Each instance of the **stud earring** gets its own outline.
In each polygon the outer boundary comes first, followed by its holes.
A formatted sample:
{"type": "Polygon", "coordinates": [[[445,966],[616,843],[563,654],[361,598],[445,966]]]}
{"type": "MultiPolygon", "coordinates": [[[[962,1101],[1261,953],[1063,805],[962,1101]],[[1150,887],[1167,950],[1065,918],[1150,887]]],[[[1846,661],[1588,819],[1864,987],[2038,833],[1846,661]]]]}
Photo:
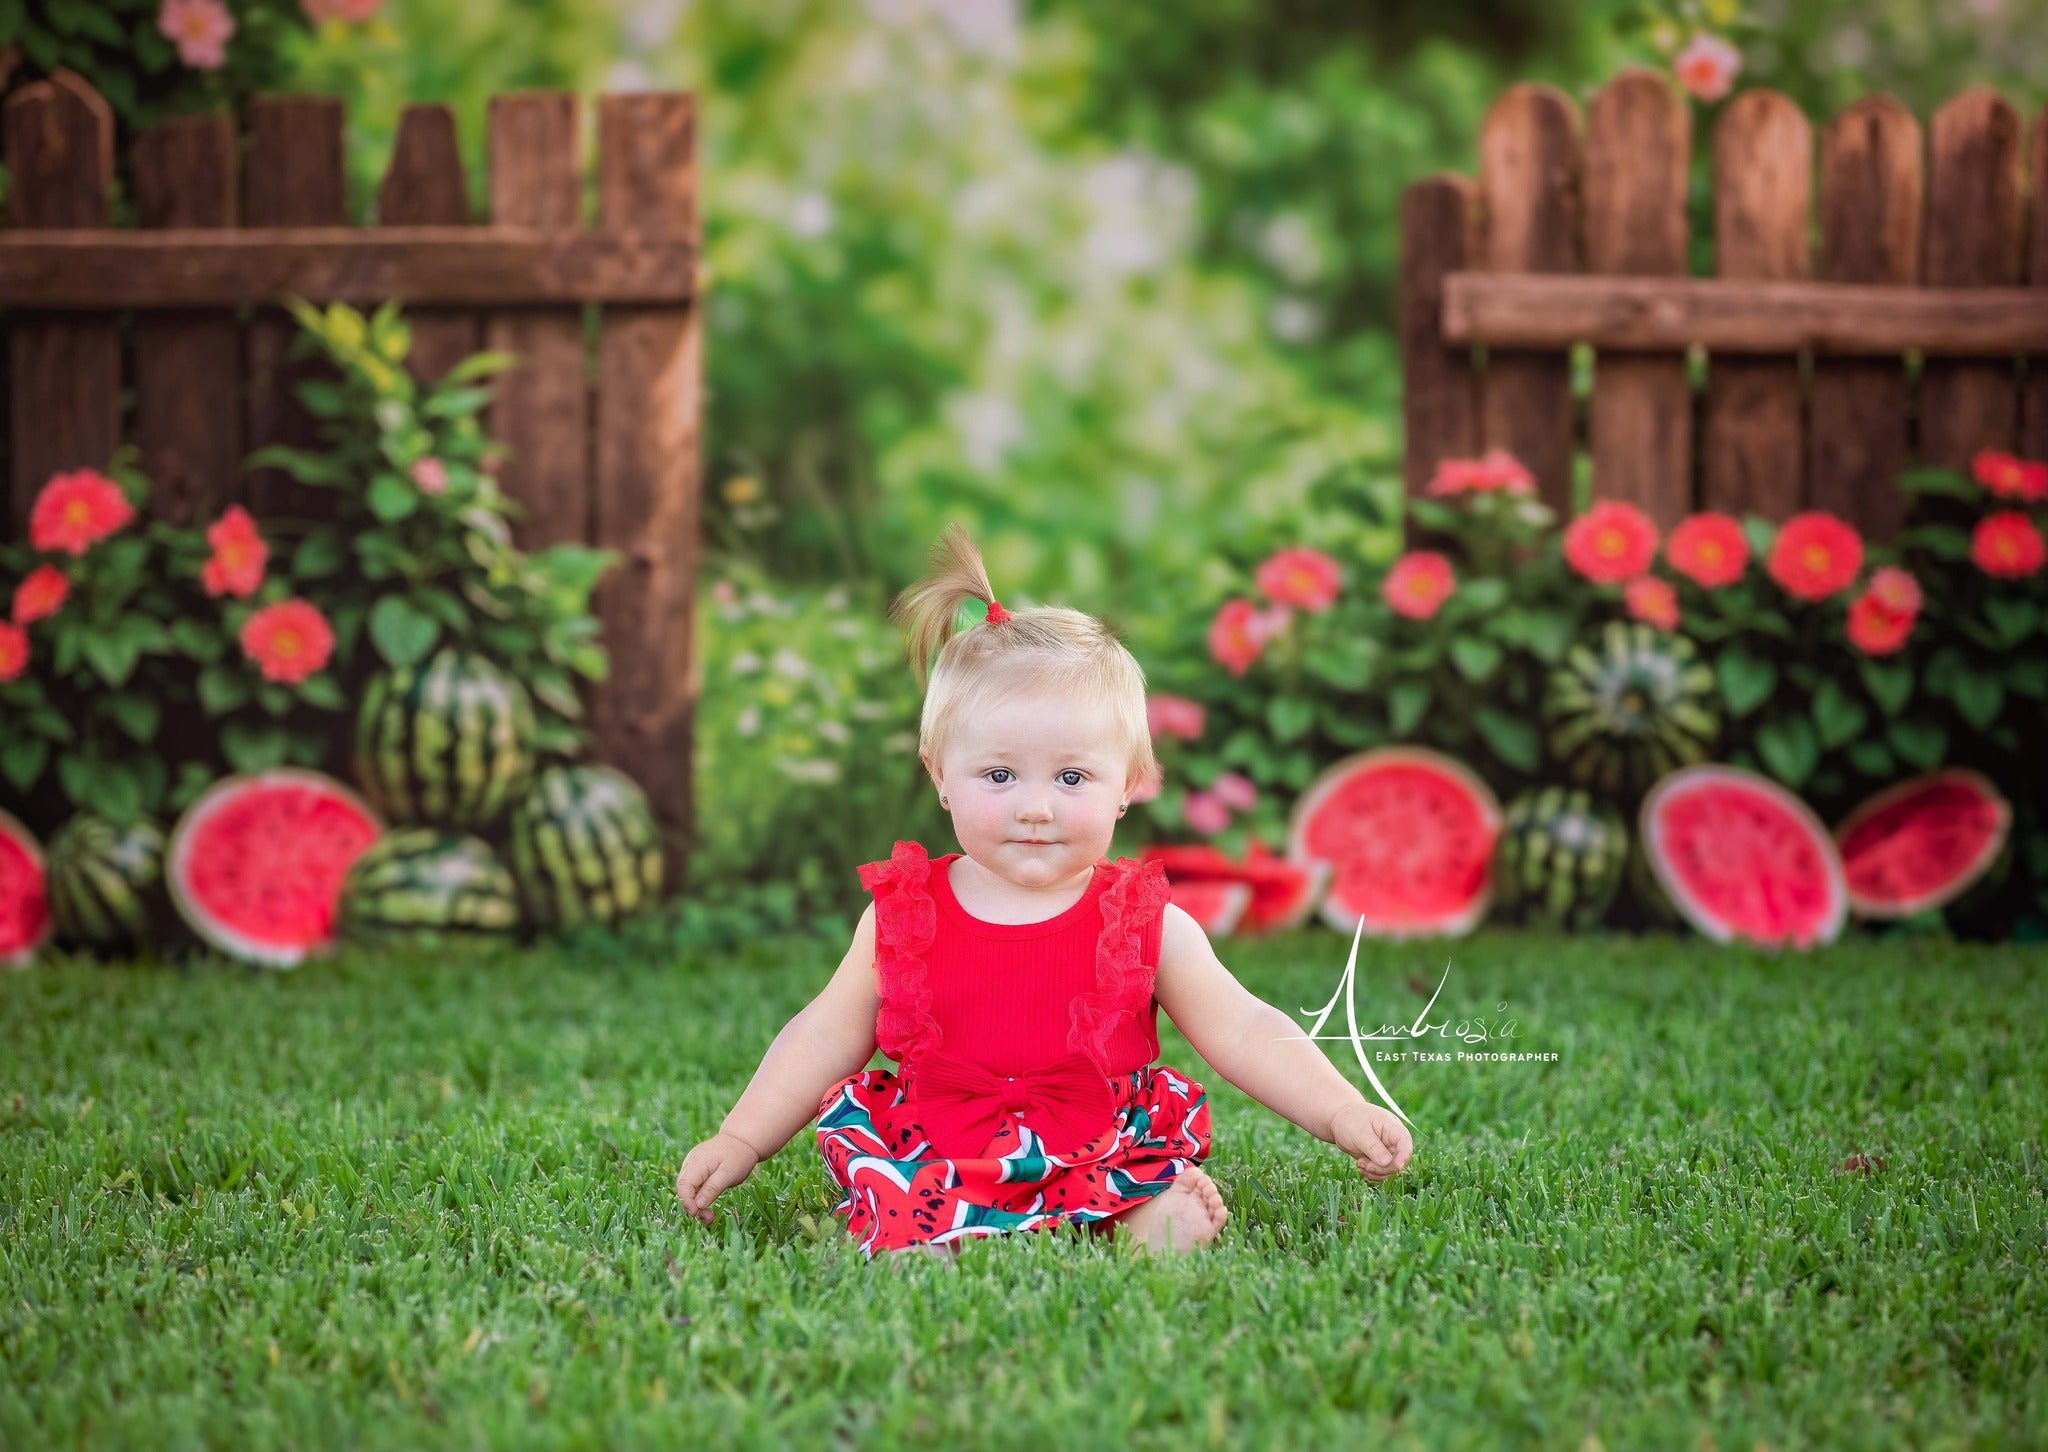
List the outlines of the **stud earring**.
{"type": "Polygon", "coordinates": [[[943,808],[948,806],[948,798],[942,793],[941,800],[942,809],[943,808]]]}

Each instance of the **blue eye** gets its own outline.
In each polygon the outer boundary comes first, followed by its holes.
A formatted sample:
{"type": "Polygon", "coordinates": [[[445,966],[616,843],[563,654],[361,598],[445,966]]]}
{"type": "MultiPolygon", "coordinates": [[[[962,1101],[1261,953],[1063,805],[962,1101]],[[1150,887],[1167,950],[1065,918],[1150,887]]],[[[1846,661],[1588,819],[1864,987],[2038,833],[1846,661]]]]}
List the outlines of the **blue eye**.
{"type": "MultiPolygon", "coordinates": [[[[1070,769],[1060,774],[1062,778],[1069,776],[1081,777],[1085,775],[1077,769],[1070,769]]],[[[1067,783],[1068,785],[1077,787],[1082,784],[1079,780],[1067,783]]]]}

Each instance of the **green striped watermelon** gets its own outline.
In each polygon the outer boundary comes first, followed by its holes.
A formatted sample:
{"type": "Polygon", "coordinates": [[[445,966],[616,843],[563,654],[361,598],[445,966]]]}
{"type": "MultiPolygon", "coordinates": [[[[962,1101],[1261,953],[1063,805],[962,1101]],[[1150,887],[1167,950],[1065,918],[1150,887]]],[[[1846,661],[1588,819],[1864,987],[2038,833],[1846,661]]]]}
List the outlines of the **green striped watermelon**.
{"type": "Polygon", "coordinates": [[[1628,834],[1620,814],[1595,802],[1585,790],[1548,785],[1520,795],[1507,808],[1493,866],[1494,906],[1503,919],[1576,931],[1598,925],[1614,898],[1625,868],[1628,834]]]}
{"type": "Polygon", "coordinates": [[[613,768],[593,765],[555,765],[543,771],[511,817],[511,866],[529,919],[535,926],[568,929],[591,923],[611,924],[658,901],[665,865],[661,837],[645,796],[631,779],[613,768]]]}
{"type": "Polygon", "coordinates": [[[160,823],[144,817],[124,827],[91,812],[74,814],[51,842],[47,859],[49,898],[58,939],[100,951],[131,951],[163,939],[176,918],[171,909],[163,875],[167,835],[160,823]]]}
{"type": "Polygon", "coordinates": [[[536,722],[529,694],[521,683],[484,656],[461,647],[447,645],[419,666],[388,670],[371,679],[358,713],[354,746],[354,773],[373,805],[393,823],[431,825],[462,833],[487,828],[525,794],[534,772],[536,722]]]}
{"type": "Polygon", "coordinates": [[[520,921],[519,900],[511,874],[483,840],[424,827],[406,827],[389,832],[355,859],[343,884],[338,907],[339,931],[345,939],[416,934],[428,939],[441,932],[508,932],[520,921]]]}
{"type": "Polygon", "coordinates": [[[1593,641],[1576,644],[1548,679],[1542,710],[1550,751],[1572,780],[1606,799],[1633,805],[1653,783],[1671,771],[1709,759],[1722,729],[1715,675],[1689,638],[1639,622],[1609,621],[1593,641]]]}

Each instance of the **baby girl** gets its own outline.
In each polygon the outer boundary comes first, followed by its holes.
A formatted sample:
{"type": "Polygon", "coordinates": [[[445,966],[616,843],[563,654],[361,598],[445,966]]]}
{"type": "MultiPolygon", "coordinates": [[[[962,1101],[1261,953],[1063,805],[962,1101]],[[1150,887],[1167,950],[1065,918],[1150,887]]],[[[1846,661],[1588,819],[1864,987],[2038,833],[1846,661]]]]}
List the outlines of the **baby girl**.
{"type": "Polygon", "coordinates": [[[921,757],[965,851],[930,858],[917,842],[896,841],[891,858],[858,868],[873,898],[835,975],[779,1033],[718,1133],[688,1151],[675,1190],[689,1212],[709,1225],[713,1202],[816,1117],[819,1148],[843,1196],[835,1208],[862,1251],[954,1251],[965,1240],[1069,1223],[1151,1252],[1184,1252],[1214,1240],[1230,1215],[1215,1181],[1197,1165],[1210,1153],[1210,1117],[1203,1085],[1159,1062],[1159,1008],[1214,1071],[1266,1107],[1351,1156],[1367,1180],[1382,1181],[1406,1167],[1413,1142],[1399,1118],[1362,1097],[1290,1015],[1250,994],[1222,964],[1196,921],[1169,901],[1162,864],[1104,857],[1134,787],[1156,779],[1141,666],[1102,621],[1062,606],[1004,610],[965,531],[949,526],[934,554],[934,571],[894,603],[920,685],[936,646],[921,722],[921,757]],[[987,603],[987,622],[956,634],[955,611],[969,597],[987,603]],[[898,1070],[865,1068],[878,1046],[898,1070]]]}

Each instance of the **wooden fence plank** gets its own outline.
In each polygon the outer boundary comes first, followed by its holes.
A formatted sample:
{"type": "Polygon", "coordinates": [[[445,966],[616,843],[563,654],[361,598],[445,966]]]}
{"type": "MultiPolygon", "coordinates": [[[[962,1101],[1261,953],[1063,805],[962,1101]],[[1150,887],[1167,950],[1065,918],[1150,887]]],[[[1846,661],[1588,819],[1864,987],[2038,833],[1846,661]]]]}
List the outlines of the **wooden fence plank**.
{"type": "MultiPolygon", "coordinates": [[[[403,109],[394,149],[379,191],[378,221],[383,225],[465,226],[470,222],[466,185],[452,110],[444,105],[413,104],[403,109]]],[[[415,379],[436,381],[459,360],[478,349],[482,338],[481,317],[473,311],[418,306],[407,311],[412,340],[407,365],[415,379]]]]}
{"type": "MultiPolygon", "coordinates": [[[[170,522],[186,525],[213,515],[238,493],[243,421],[238,387],[223,385],[241,377],[242,335],[236,317],[219,309],[142,313],[135,320],[136,442],[152,486],[153,513],[170,522]]],[[[143,229],[235,228],[239,209],[239,156],[233,121],[226,115],[193,115],[168,120],[137,137],[132,158],[138,223],[143,229]]]]}
{"type": "MultiPolygon", "coordinates": [[[[1809,277],[1812,146],[1811,126],[1796,104],[1778,92],[1757,88],[1744,91],[1722,112],[1715,129],[1713,160],[1717,273],[1724,279],[1796,281],[1809,277]]],[[[1716,355],[1711,357],[1702,422],[1700,498],[1704,508],[1784,519],[1805,506],[1804,447],[1799,359],[1716,355]]]]}
{"type": "MultiPolygon", "coordinates": [[[[338,226],[347,222],[343,152],[343,107],[339,98],[308,95],[262,95],[253,100],[244,219],[249,227],[338,226]]],[[[287,357],[298,326],[287,314],[265,308],[251,322],[247,336],[247,445],[252,449],[279,443],[302,446],[317,442],[317,425],[295,396],[296,384],[326,371],[314,360],[287,357]]],[[[256,514],[318,519],[332,513],[327,491],[301,485],[275,469],[251,473],[243,488],[256,514]]]]}
{"type": "MultiPolygon", "coordinates": [[[[1579,116],[1570,98],[1550,85],[1524,84],[1511,87],[1490,109],[1481,132],[1479,191],[1483,204],[1485,236],[1482,266],[1494,273],[1571,273],[1578,270],[1579,116]]],[[[1571,514],[1574,419],[1568,355],[1559,351],[1490,350],[1480,383],[1482,445],[1510,450],[1535,475],[1540,496],[1564,518],[1571,514]]]]}
{"type": "MultiPolygon", "coordinates": [[[[1929,287],[2014,286],[2022,276],[2020,121],[2014,108],[1993,89],[1979,84],[1959,94],[1937,110],[1930,127],[1930,173],[1923,276],[1929,287]]],[[[2017,443],[2018,394],[2013,360],[1929,359],[1923,371],[1919,404],[1920,455],[1928,463],[1965,470],[1979,448],[2010,449],[2017,443]]]]}
{"type": "MultiPolygon", "coordinates": [[[[1476,254],[1476,185],[1464,176],[1445,174],[1411,183],[1402,194],[1400,225],[1399,342],[1403,373],[1404,489],[1409,497],[1420,495],[1442,458],[1469,457],[1478,452],[1479,425],[1477,384],[1469,347],[1446,347],[1441,334],[1442,280],[1447,273],[1468,265],[1476,254]]],[[[1425,536],[1409,521],[1410,544],[1421,545],[1425,536]]]]}
{"type": "MultiPolygon", "coordinates": [[[[1633,66],[1597,91],[1588,109],[1586,144],[1586,260],[1589,273],[1680,276],[1686,272],[1688,228],[1685,202],[1692,127],[1687,104],[1663,74],[1633,66]]],[[[1667,531],[1692,507],[1692,406],[1684,357],[1622,352],[1604,349],[1596,360],[1590,423],[1594,497],[1634,502],[1667,531]]]]}
{"type": "MultiPolygon", "coordinates": [[[[1908,110],[1891,96],[1873,94],[1845,110],[1826,128],[1821,146],[1819,276],[1824,282],[1910,288],[1918,281],[1923,217],[1923,174],[1920,126],[1908,110]]],[[[1909,455],[1908,393],[1903,358],[1858,359],[1815,356],[1809,437],[1809,503],[1850,521],[1869,539],[1890,540],[1904,520],[1904,499],[1896,483],[1909,455]]]]}
{"type": "MultiPolygon", "coordinates": [[[[34,496],[53,473],[80,468],[104,469],[121,441],[121,362],[118,324],[113,318],[55,317],[24,313],[12,318],[9,341],[11,509],[3,514],[23,539],[34,496]]],[[[107,226],[112,171],[113,117],[105,102],[75,74],[61,70],[12,94],[4,105],[5,157],[10,176],[13,223],[22,229],[107,226]]]]}
{"type": "MultiPolygon", "coordinates": [[[[701,371],[701,310],[606,308],[601,326],[595,503],[595,542],[624,552],[624,565],[600,587],[597,604],[614,671],[597,696],[593,719],[603,758],[619,763],[642,784],[678,850],[690,832],[695,582],[699,524],[699,387],[701,371]]],[[[599,197],[604,228],[697,238],[693,97],[649,93],[605,96],[599,103],[599,197]]]]}
{"type": "MultiPolygon", "coordinates": [[[[2044,106],[2030,130],[2029,161],[2031,211],[2030,244],[2027,278],[2032,287],[2048,295],[2048,106],[2044,106]]],[[[2048,461],[2048,347],[2030,357],[2022,404],[2020,451],[2025,458],[2048,461]]]]}
{"type": "MultiPolygon", "coordinates": [[[[525,512],[515,525],[515,537],[527,549],[590,541],[590,430],[582,318],[576,309],[527,309],[486,315],[485,346],[519,354],[521,366],[496,375],[496,397],[487,423],[492,437],[510,449],[497,477],[525,512]]],[[[571,232],[581,227],[582,180],[576,95],[565,91],[494,96],[487,117],[492,222],[571,232]]]]}

